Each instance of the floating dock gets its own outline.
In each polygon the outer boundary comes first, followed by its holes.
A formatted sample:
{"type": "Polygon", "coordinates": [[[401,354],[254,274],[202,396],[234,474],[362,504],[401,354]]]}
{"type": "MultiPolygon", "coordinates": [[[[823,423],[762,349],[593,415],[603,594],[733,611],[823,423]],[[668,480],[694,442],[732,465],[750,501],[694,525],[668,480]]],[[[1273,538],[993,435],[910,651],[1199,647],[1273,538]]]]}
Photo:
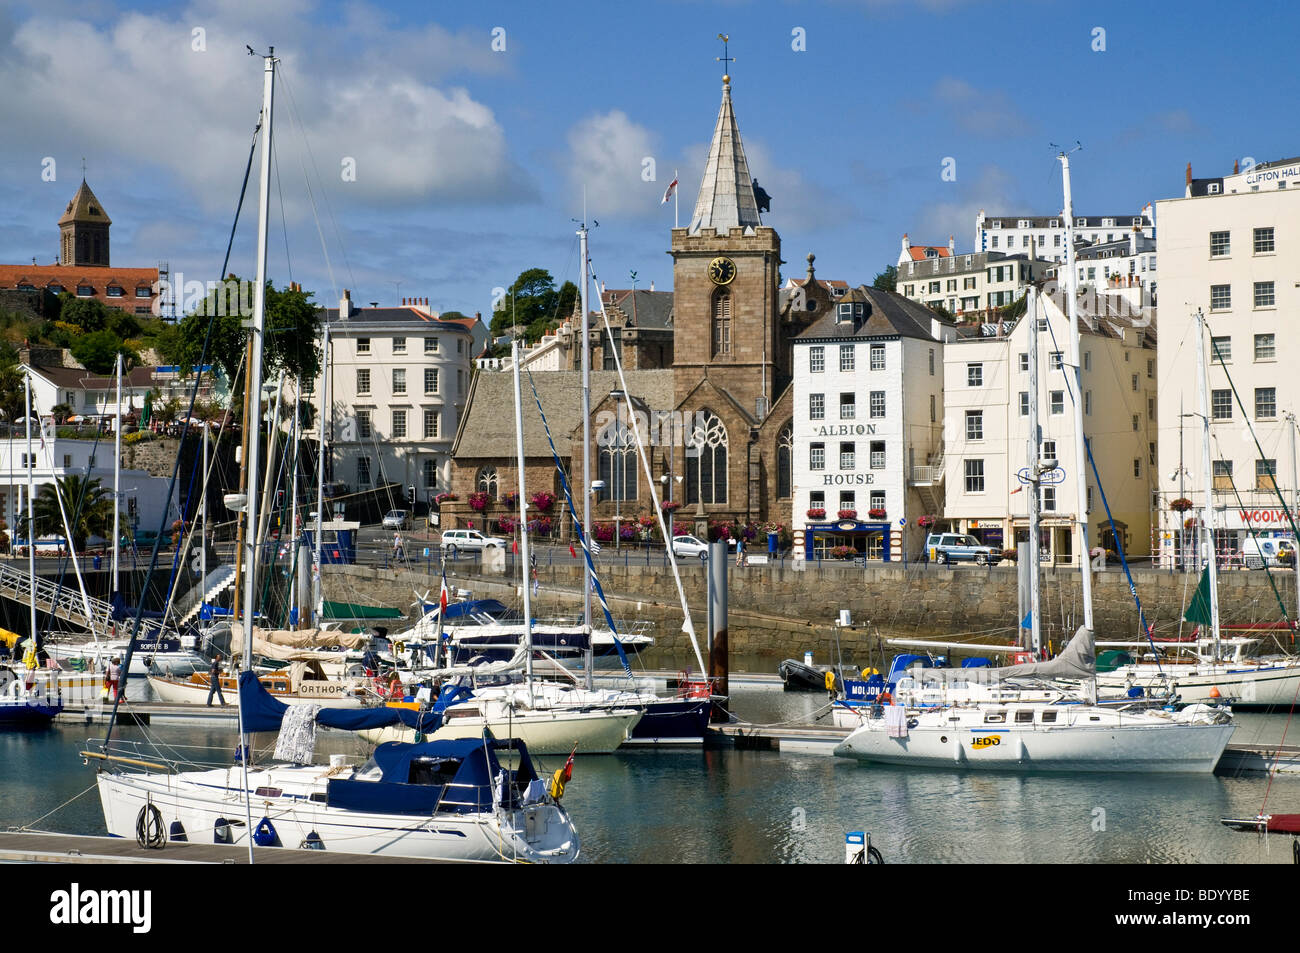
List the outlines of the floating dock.
{"type": "MultiPolygon", "coordinates": [[[[104,836],[73,835],[31,832],[0,832],[0,862],[21,863],[112,864],[249,864],[248,847],[173,841],[158,849],[140,848],[134,840],[104,836]]],[[[305,850],[271,847],[254,847],[254,864],[387,864],[476,863],[472,861],[428,860],[416,858],[347,853],[339,851],[305,850]]]]}

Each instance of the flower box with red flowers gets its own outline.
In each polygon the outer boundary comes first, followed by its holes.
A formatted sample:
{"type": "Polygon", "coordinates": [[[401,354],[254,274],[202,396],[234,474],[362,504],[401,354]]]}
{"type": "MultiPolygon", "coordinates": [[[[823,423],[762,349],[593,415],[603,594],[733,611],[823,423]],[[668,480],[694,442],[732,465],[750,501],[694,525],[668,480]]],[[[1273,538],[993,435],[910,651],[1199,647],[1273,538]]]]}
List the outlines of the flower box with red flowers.
{"type": "Polygon", "coordinates": [[[470,507],[477,512],[483,512],[486,508],[490,498],[488,493],[484,491],[480,491],[469,494],[468,501],[470,507]]]}
{"type": "Polygon", "coordinates": [[[873,519],[885,519],[887,515],[886,510],[882,508],[873,508],[868,511],[868,516],[873,519]]]}
{"type": "Polygon", "coordinates": [[[839,519],[846,520],[856,519],[857,515],[856,509],[840,509],[837,514],[839,519]]]}
{"type": "Polygon", "coordinates": [[[823,508],[811,508],[807,510],[807,517],[811,519],[818,519],[816,520],[824,519],[826,515],[826,510],[823,508]]]}
{"type": "Polygon", "coordinates": [[[935,525],[936,521],[936,517],[928,514],[919,517],[917,523],[920,528],[927,529],[935,525]]]}

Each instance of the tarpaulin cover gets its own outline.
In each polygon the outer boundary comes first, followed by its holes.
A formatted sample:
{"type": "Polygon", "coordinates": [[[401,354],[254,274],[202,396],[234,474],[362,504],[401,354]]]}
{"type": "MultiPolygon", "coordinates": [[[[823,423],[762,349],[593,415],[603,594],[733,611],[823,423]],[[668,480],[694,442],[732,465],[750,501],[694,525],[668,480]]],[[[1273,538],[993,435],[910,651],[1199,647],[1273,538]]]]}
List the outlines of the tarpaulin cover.
{"type": "MultiPolygon", "coordinates": [[[[424,733],[432,733],[442,724],[442,711],[420,712],[411,709],[380,707],[355,709],[321,708],[316,719],[318,724],[338,729],[355,731],[402,725],[424,733]]],[[[243,712],[244,730],[249,732],[278,731],[289,706],[270,695],[261,684],[254,673],[246,671],[240,674],[240,700],[243,712]]]]}

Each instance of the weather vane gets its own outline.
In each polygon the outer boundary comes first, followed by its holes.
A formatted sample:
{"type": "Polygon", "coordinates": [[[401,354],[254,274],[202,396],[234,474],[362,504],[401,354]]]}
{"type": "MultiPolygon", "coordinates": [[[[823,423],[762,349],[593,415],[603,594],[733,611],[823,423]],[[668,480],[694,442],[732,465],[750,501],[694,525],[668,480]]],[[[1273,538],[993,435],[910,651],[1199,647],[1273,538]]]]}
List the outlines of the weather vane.
{"type": "Polygon", "coordinates": [[[716,36],[724,43],[724,56],[715,58],[715,60],[723,63],[724,75],[724,80],[728,79],[729,70],[728,63],[736,60],[728,56],[728,49],[729,35],[720,33],[716,36]]]}

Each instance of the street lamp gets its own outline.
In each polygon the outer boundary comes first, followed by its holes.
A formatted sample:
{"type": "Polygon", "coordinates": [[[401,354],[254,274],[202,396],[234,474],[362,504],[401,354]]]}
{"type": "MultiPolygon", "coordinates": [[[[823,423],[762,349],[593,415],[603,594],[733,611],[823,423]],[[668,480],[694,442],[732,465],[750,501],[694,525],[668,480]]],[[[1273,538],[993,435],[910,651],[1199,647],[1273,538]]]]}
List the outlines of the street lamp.
{"type": "Polygon", "coordinates": [[[622,390],[613,390],[609,393],[615,403],[614,435],[616,454],[610,455],[615,462],[611,469],[612,494],[615,504],[615,548],[619,550],[621,543],[620,503],[626,487],[625,458],[626,451],[625,442],[625,428],[622,423],[619,400],[627,396],[622,390]]]}

